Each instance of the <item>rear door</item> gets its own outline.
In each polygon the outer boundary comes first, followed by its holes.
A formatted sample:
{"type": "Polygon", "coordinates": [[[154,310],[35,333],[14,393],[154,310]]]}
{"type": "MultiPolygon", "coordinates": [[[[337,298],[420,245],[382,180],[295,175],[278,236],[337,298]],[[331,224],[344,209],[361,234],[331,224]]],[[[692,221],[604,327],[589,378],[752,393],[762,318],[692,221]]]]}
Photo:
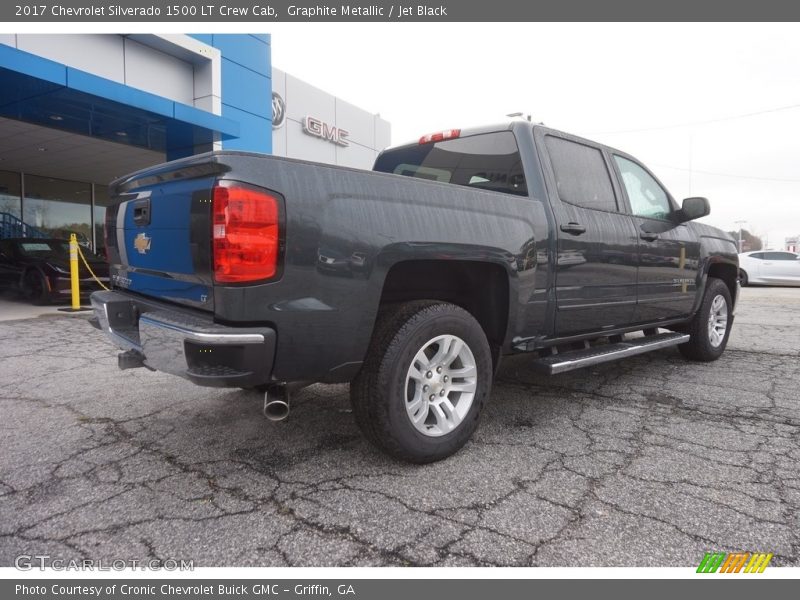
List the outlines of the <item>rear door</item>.
{"type": "Polygon", "coordinates": [[[114,286],[155,298],[206,309],[213,310],[213,287],[210,264],[210,221],[211,199],[214,177],[179,179],[153,185],[138,187],[131,191],[119,193],[113,200],[117,202],[106,211],[107,242],[112,282],[114,286]]]}
{"type": "Polygon", "coordinates": [[[631,219],[624,207],[620,192],[612,176],[607,157],[601,149],[581,139],[537,128],[536,133],[541,154],[557,224],[556,293],[556,335],[560,337],[627,326],[631,323],[635,311],[638,255],[638,238],[631,219]]]}
{"type": "Polygon", "coordinates": [[[691,312],[697,292],[700,257],[700,241],[689,225],[677,223],[675,212],[677,207],[666,190],[646,168],[632,158],[615,152],[611,158],[623,191],[626,196],[639,240],[639,252],[638,297],[635,321],[641,323],[651,323],[686,316],[691,312]]]}
{"type": "Polygon", "coordinates": [[[763,261],[762,276],[770,282],[788,284],[795,284],[800,282],[800,260],[798,260],[798,256],[793,253],[781,251],[773,251],[769,252],[765,252],[765,260],[763,261]]]}

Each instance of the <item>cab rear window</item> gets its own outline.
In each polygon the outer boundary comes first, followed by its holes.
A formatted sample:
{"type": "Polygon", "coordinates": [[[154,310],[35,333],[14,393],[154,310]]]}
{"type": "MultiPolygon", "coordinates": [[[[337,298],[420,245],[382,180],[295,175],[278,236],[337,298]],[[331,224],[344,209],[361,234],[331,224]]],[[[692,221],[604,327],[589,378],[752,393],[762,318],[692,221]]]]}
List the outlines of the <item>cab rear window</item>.
{"type": "Polygon", "coordinates": [[[422,179],[523,196],[527,196],[528,192],[518,148],[513,132],[506,131],[483,134],[400,148],[387,151],[378,157],[373,170],[422,179]]]}

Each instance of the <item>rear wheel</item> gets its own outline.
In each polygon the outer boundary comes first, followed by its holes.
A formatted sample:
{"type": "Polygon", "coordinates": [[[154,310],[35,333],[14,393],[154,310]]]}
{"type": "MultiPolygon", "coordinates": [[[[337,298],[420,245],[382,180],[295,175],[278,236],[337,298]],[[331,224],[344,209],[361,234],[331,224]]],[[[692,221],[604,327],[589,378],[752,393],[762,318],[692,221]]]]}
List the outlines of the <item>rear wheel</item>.
{"type": "Polygon", "coordinates": [[[730,293],[726,284],[719,279],[709,277],[701,305],[698,311],[688,326],[687,331],[690,335],[690,341],[677,347],[685,357],[692,360],[708,362],[718,359],[724,351],[729,337],[732,323],[732,305],[730,293]]]}
{"type": "Polygon", "coordinates": [[[351,400],[356,421],[369,441],[396,458],[417,463],[433,462],[450,456],[464,445],[477,427],[479,416],[489,396],[493,371],[491,350],[481,326],[468,312],[452,304],[435,301],[416,301],[393,307],[380,314],[364,365],[351,386],[351,400]]]}
{"type": "Polygon", "coordinates": [[[747,286],[749,282],[747,273],[743,270],[740,270],[739,275],[740,282],[743,287],[747,286]]]}
{"type": "Polygon", "coordinates": [[[25,273],[23,281],[22,291],[25,298],[36,305],[43,305],[49,303],[49,294],[47,282],[43,273],[35,269],[31,269],[25,273]]]}

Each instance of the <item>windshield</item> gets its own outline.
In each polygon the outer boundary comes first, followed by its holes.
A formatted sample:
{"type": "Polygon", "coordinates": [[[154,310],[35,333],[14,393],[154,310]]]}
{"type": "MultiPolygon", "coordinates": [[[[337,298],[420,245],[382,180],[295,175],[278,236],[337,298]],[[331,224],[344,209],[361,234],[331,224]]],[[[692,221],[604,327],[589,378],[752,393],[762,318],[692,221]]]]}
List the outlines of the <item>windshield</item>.
{"type": "MultiPolygon", "coordinates": [[[[33,258],[46,259],[69,260],[69,242],[60,240],[32,240],[19,242],[18,247],[21,255],[33,258]]],[[[102,262],[105,260],[84,247],[80,249],[87,261],[94,262],[102,262]]]]}

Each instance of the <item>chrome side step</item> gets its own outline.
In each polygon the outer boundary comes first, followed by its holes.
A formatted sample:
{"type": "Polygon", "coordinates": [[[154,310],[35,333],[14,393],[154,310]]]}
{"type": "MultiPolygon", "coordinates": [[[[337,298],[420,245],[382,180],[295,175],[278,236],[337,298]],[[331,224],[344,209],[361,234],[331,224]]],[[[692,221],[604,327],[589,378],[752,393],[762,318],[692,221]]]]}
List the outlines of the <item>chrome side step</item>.
{"type": "Polygon", "coordinates": [[[559,374],[577,369],[644,353],[688,342],[690,337],[688,334],[674,333],[665,333],[652,335],[612,344],[603,345],[582,350],[577,350],[555,354],[535,360],[532,364],[535,371],[547,374],[559,374]]]}

